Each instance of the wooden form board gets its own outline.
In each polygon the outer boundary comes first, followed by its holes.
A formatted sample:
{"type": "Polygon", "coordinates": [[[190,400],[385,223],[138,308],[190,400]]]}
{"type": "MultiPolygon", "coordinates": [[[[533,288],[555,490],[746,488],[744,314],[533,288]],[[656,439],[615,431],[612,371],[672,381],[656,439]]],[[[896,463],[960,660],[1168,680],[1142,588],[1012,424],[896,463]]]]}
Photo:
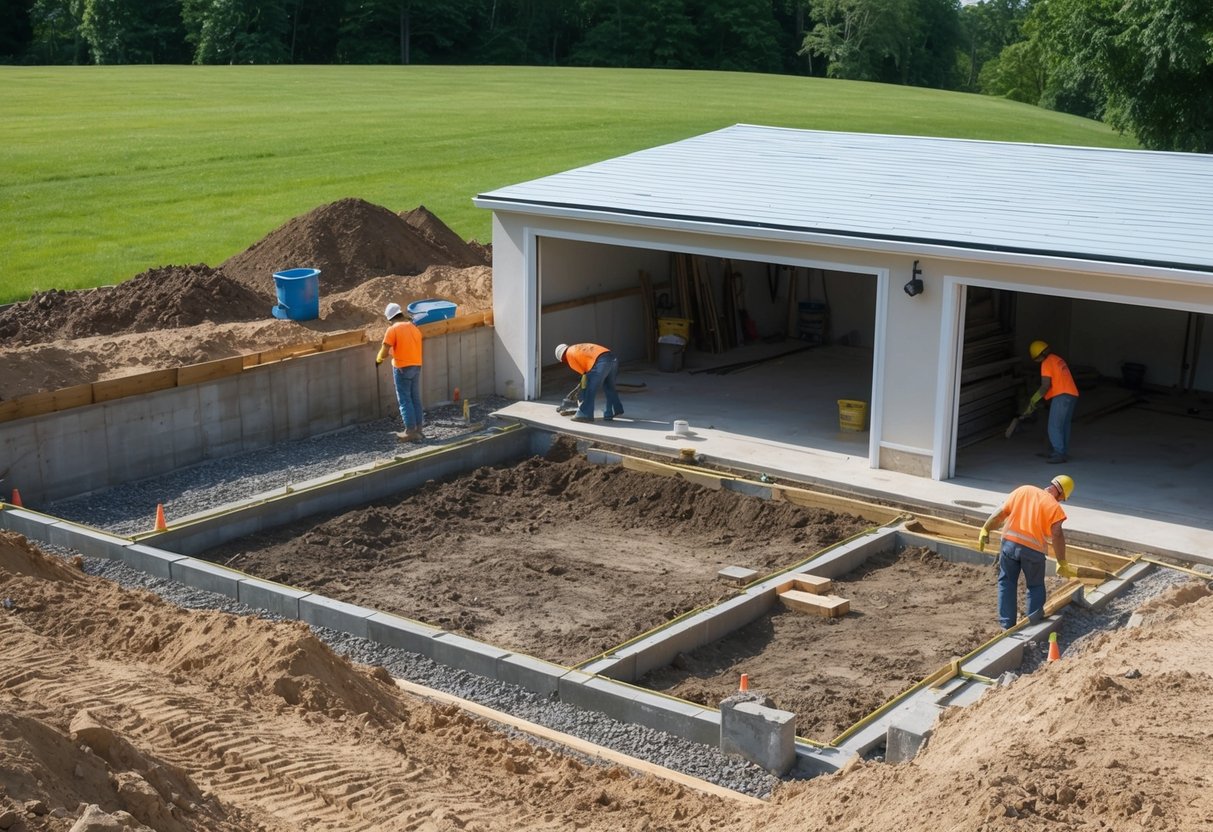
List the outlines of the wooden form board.
{"type": "Polygon", "coordinates": [[[849,611],[849,600],[833,595],[819,595],[799,590],[793,589],[778,593],[778,597],[783,604],[794,611],[830,618],[837,618],[845,616],[849,611]]]}
{"type": "Polygon", "coordinates": [[[134,395],[140,395],[177,386],[178,368],[164,369],[93,383],[93,402],[98,403],[134,395]]]}
{"type": "MultiPolygon", "coordinates": [[[[976,549],[979,527],[939,518],[927,517],[917,517],[906,526],[907,531],[939,537],[954,543],[976,549]]],[[[1093,567],[1113,574],[1133,562],[1134,558],[1111,554],[1077,546],[1066,544],[1066,560],[1076,565],[1093,567]]],[[[986,549],[988,553],[997,554],[1001,541],[1000,535],[996,531],[991,533],[986,549]]]]}
{"type": "Polygon", "coordinates": [[[792,590],[804,592],[815,595],[829,595],[832,591],[833,583],[830,579],[820,576],[803,573],[788,575],[786,580],[777,586],[777,594],[792,590]]]}
{"type": "Polygon", "coordinates": [[[6,401],[0,402],[0,421],[5,421],[35,416],[86,405],[93,403],[93,384],[89,383],[47,392],[37,393],[6,401]]]}

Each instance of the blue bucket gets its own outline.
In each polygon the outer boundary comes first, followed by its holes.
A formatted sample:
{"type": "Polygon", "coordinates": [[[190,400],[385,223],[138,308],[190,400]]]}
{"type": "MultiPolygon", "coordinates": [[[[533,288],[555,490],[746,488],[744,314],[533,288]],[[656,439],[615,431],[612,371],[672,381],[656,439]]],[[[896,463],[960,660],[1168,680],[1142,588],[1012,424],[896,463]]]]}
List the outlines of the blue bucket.
{"type": "Polygon", "coordinates": [[[319,269],[305,268],[297,268],[273,273],[278,303],[270,310],[275,318],[299,321],[313,320],[319,317],[319,269]]]}
{"type": "Polygon", "coordinates": [[[426,299],[411,303],[407,306],[407,310],[412,317],[415,324],[422,324],[431,323],[454,317],[456,310],[456,303],[439,299],[426,299]]]}

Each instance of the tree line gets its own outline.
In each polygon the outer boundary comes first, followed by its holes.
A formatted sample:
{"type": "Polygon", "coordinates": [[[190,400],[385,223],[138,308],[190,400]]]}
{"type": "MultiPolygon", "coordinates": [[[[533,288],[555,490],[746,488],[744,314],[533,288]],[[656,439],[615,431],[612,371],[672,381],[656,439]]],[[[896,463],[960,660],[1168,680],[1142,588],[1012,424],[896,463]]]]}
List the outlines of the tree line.
{"type": "Polygon", "coordinates": [[[809,75],[985,93],[1105,121],[1153,149],[1213,152],[1213,0],[980,0],[962,5],[960,0],[0,0],[0,64],[408,64],[581,66],[718,70],[809,75]]]}

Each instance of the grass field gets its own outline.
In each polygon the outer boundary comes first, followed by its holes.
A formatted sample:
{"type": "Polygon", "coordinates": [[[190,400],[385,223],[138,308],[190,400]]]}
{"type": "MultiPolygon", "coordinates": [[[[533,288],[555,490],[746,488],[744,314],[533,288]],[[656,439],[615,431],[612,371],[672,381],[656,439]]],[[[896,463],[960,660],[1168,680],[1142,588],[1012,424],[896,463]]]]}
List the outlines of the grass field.
{"type": "Polygon", "coordinates": [[[424,204],[462,236],[489,242],[490,215],[470,204],[477,193],[741,122],[805,128],[1128,147],[1134,142],[1097,123],[998,99],[895,86],[753,74],[629,70],[471,67],[145,67],[0,67],[0,302],[28,297],[35,290],[114,284],[160,264],[220,263],[295,216],[342,197],[356,196],[398,212],[424,204]]]}

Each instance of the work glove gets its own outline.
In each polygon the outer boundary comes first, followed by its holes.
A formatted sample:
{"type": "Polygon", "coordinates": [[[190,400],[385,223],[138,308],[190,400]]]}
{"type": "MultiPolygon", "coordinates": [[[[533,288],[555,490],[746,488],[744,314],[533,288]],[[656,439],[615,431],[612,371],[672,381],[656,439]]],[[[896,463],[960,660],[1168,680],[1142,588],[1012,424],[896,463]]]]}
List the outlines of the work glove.
{"type": "Polygon", "coordinates": [[[375,362],[376,366],[377,366],[381,365],[384,359],[380,357],[376,357],[375,362]]]}
{"type": "Polygon", "coordinates": [[[979,551],[984,552],[986,544],[988,543],[989,533],[987,529],[983,528],[979,531],[978,540],[979,551]]]}
{"type": "Polygon", "coordinates": [[[1030,399],[1029,403],[1023,414],[1025,417],[1032,414],[1039,405],[1042,398],[1042,396],[1039,390],[1037,390],[1030,399]]]}
{"type": "Polygon", "coordinates": [[[586,389],[587,385],[587,378],[585,374],[581,374],[580,385],[582,390],[586,389]]]}

